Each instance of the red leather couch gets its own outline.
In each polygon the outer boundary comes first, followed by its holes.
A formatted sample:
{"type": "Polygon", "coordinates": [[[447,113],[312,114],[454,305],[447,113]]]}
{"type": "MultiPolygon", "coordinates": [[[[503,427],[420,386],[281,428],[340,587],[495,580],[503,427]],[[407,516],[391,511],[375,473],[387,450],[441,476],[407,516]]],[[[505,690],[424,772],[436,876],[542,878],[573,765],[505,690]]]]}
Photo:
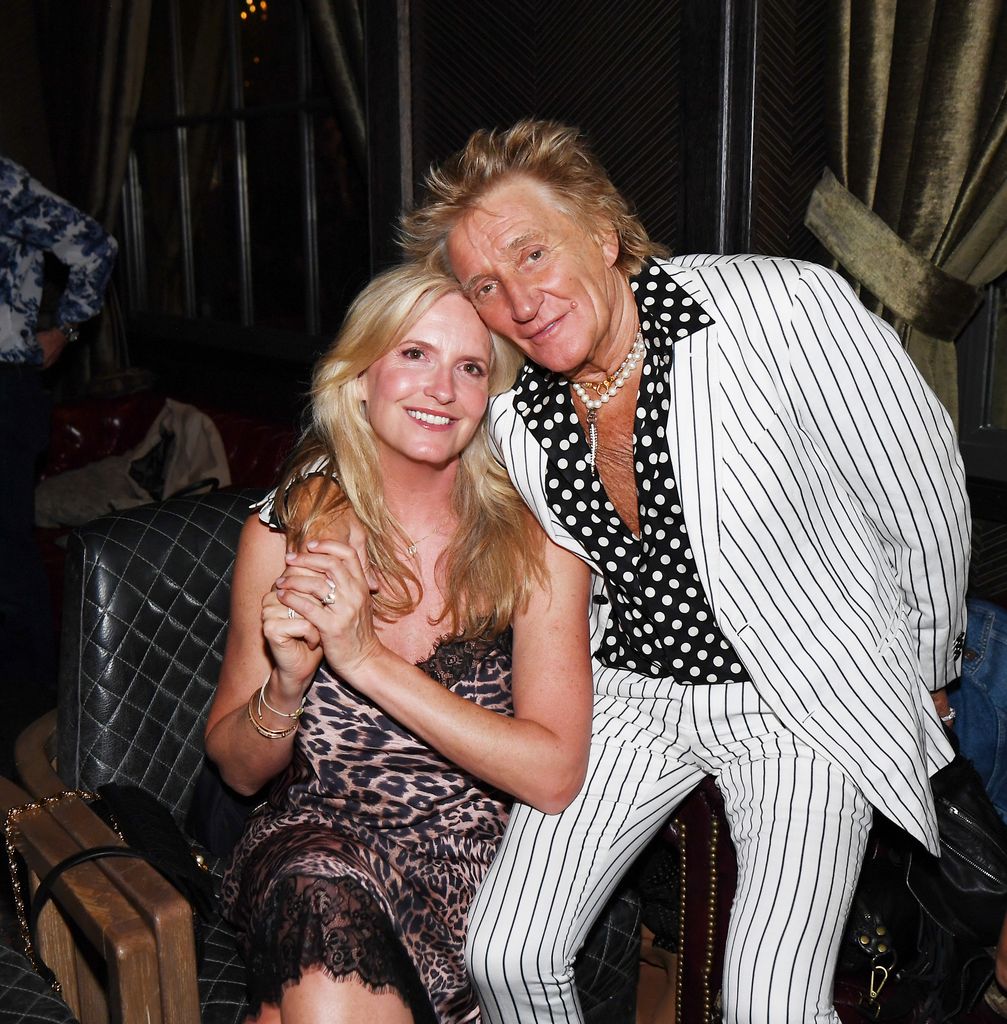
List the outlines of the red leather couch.
{"type": "MultiPolygon", "coordinates": [[[[165,402],[165,394],[147,390],[119,396],[80,399],[56,406],[53,411],[50,442],[41,478],[79,468],[110,455],[122,454],[140,443],[165,402]]],[[[232,487],[268,487],[276,482],[284,460],[295,440],[294,424],[227,410],[210,408],[199,402],[199,407],[211,417],[221,434],[229,464],[232,487]]],[[[63,541],[69,530],[36,528],[36,532],[50,584],[55,627],[58,635],[61,617],[64,552],[63,541]]]]}

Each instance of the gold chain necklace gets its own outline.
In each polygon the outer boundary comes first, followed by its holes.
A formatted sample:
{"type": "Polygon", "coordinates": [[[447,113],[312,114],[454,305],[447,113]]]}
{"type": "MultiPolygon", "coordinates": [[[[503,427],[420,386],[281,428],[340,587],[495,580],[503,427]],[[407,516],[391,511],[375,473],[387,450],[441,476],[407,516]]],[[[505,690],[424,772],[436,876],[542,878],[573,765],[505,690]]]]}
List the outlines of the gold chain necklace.
{"type": "Polygon", "coordinates": [[[642,332],[638,330],[632,347],[618,368],[601,382],[585,382],[569,381],[572,388],[587,410],[586,420],[588,428],[589,452],[588,461],[593,473],[597,475],[597,451],[598,441],[597,418],[599,409],[613,399],[632,375],[645,350],[642,332]],[[591,388],[598,397],[594,399],[588,397],[586,388],[591,388]]]}
{"type": "Polygon", "coordinates": [[[446,514],[438,523],[433,530],[414,541],[406,531],[402,528],[402,532],[405,538],[409,543],[405,550],[406,555],[412,556],[416,554],[421,543],[440,532],[447,523],[450,516],[446,514]]]}

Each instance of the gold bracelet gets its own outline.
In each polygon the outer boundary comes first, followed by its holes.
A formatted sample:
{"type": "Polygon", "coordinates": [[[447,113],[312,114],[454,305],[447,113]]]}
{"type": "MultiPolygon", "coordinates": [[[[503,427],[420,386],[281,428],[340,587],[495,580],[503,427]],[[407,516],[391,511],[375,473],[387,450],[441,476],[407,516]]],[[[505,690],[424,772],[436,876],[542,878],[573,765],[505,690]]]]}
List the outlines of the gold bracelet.
{"type": "Polygon", "coordinates": [[[271,670],[259,691],[259,695],[257,705],[257,712],[260,722],[263,716],[262,713],[263,706],[275,715],[290,719],[296,719],[300,717],[303,712],[306,700],[306,696],[302,696],[300,705],[293,713],[286,713],[272,707],[265,698],[265,690],[273,671],[271,670]]]}
{"type": "Polygon", "coordinates": [[[247,714],[249,720],[257,732],[265,738],[272,739],[280,739],[288,737],[295,732],[298,727],[298,722],[295,720],[293,724],[287,728],[282,730],[274,730],[266,728],[257,721],[252,706],[256,695],[254,691],[250,696],[247,706],[247,714]]]}

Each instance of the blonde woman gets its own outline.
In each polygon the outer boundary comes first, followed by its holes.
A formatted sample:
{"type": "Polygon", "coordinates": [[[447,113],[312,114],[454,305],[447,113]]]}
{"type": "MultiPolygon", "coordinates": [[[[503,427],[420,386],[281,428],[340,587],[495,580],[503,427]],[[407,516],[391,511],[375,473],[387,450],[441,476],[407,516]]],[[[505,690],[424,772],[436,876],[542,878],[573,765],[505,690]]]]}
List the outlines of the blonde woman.
{"type": "Polygon", "coordinates": [[[516,367],[512,352],[494,340],[450,279],[406,266],[378,277],[353,304],[339,338],[315,368],[311,420],[274,497],[244,527],[234,574],[231,624],[219,688],[207,724],[206,749],[230,786],[251,794],[275,776],[267,807],[251,819],[225,879],[224,902],[241,935],[248,967],[250,1017],[270,1021],[475,1021],[479,1015],[463,963],[464,925],[471,896],[488,867],[504,830],[509,794],[548,813],[561,811],[580,788],[586,767],[592,710],[587,620],[588,579],[582,563],[544,538],[488,449],[483,417],[489,397],[510,385],[516,367]],[[367,571],[351,548],[326,538],[326,526],[348,507],[368,530],[367,571]]]}

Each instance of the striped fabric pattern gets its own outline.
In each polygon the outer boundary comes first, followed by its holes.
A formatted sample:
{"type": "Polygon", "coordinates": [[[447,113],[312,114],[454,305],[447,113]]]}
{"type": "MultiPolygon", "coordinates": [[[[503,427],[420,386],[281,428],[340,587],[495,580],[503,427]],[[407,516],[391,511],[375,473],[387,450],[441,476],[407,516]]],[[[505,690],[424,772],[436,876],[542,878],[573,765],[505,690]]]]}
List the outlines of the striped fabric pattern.
{"type": "MultiPolygon", "coordinates": [[[[812,264],[754,256],[692,256],[653,262],[644,272],[682,286],[715,322],[675,343],[668,439],[693,553],[719,625],[741,657],[759,693],[787,728],[841,769],[877,808],[935,852],[937,828],[927,778],[953,757],[928,693],[959,675],[970,523],[961,461],[950,420],[905,353],[891,328],[865,310],[839,276],[812,264]]],[[[547,460],[507,394],[491,406],[492,435],[518,489],[555,541],[589,560],[578,540],[548,509],[543,484],[547,460]]],[[[596,673],[596,738],[646,746],[649,741],[631,725],[643,701],[662,698],[666,683],[607,668],[596,673]]],[[[592,604],[594,635],[600,638],[610,605],[592,604]]],[[[605,579],[595,576],[595,596],[604,600],[605,579]]]]}
{"type": "Polygon", "coordinates": [[[738,857],[738,887],[725,949],[723,1020],[729,1024],[800,1024],[837,1021],[832,1006],[832,977],[873,814],[865,798],[838,768],[786,730],[749,683],[693,684],[669,683],[666,699],[650,701],[647,747],[600,741],[593,744],[586,785],[565,813],[553,817],[524,806],[515,808],[502,846],[470,912],[468,964],[487,1023],[518,1024],[583,1020],[572,981],[575,954],[621,877],[670,812],[707,772],[714,775],[721,789],[738,857]]]}
{"type": "MultiPolygon", "coordinates": [[[[649,263],[639,295],[678,285],[714,322],[674,341],[667,440],[693,556],[718,624],[743,661],[752,681],[700,686],[596,664],[593,745],[587,780],[578,798],[559,817],[515,807],[503,845],[471,912],[468,958],[485,1017],[493,1024],[582,1020],[571,982],[571,963],[588,927],[640,849],[705,772],[718,779],[738,856],[739,884],[727,941],[723,997],[726,1022],[836,1022],[830,993],[840,938],[875,807],[936,853],[938,832],[927,778],[954,756],[928,693],[959,675],[970,528],[963,469],[950,421],[887,326],[864,309],[840,277],[812,264],[762,257],[693,256],[649,263]]],[[[546,494],[547,457],[511,393],[493,400],[491,434],[515,484],[550,536],[593,566],[592,649],[600,642],[613,608],[603,573],[575,534],[575,517],[550,509],[546,494]]]]}

